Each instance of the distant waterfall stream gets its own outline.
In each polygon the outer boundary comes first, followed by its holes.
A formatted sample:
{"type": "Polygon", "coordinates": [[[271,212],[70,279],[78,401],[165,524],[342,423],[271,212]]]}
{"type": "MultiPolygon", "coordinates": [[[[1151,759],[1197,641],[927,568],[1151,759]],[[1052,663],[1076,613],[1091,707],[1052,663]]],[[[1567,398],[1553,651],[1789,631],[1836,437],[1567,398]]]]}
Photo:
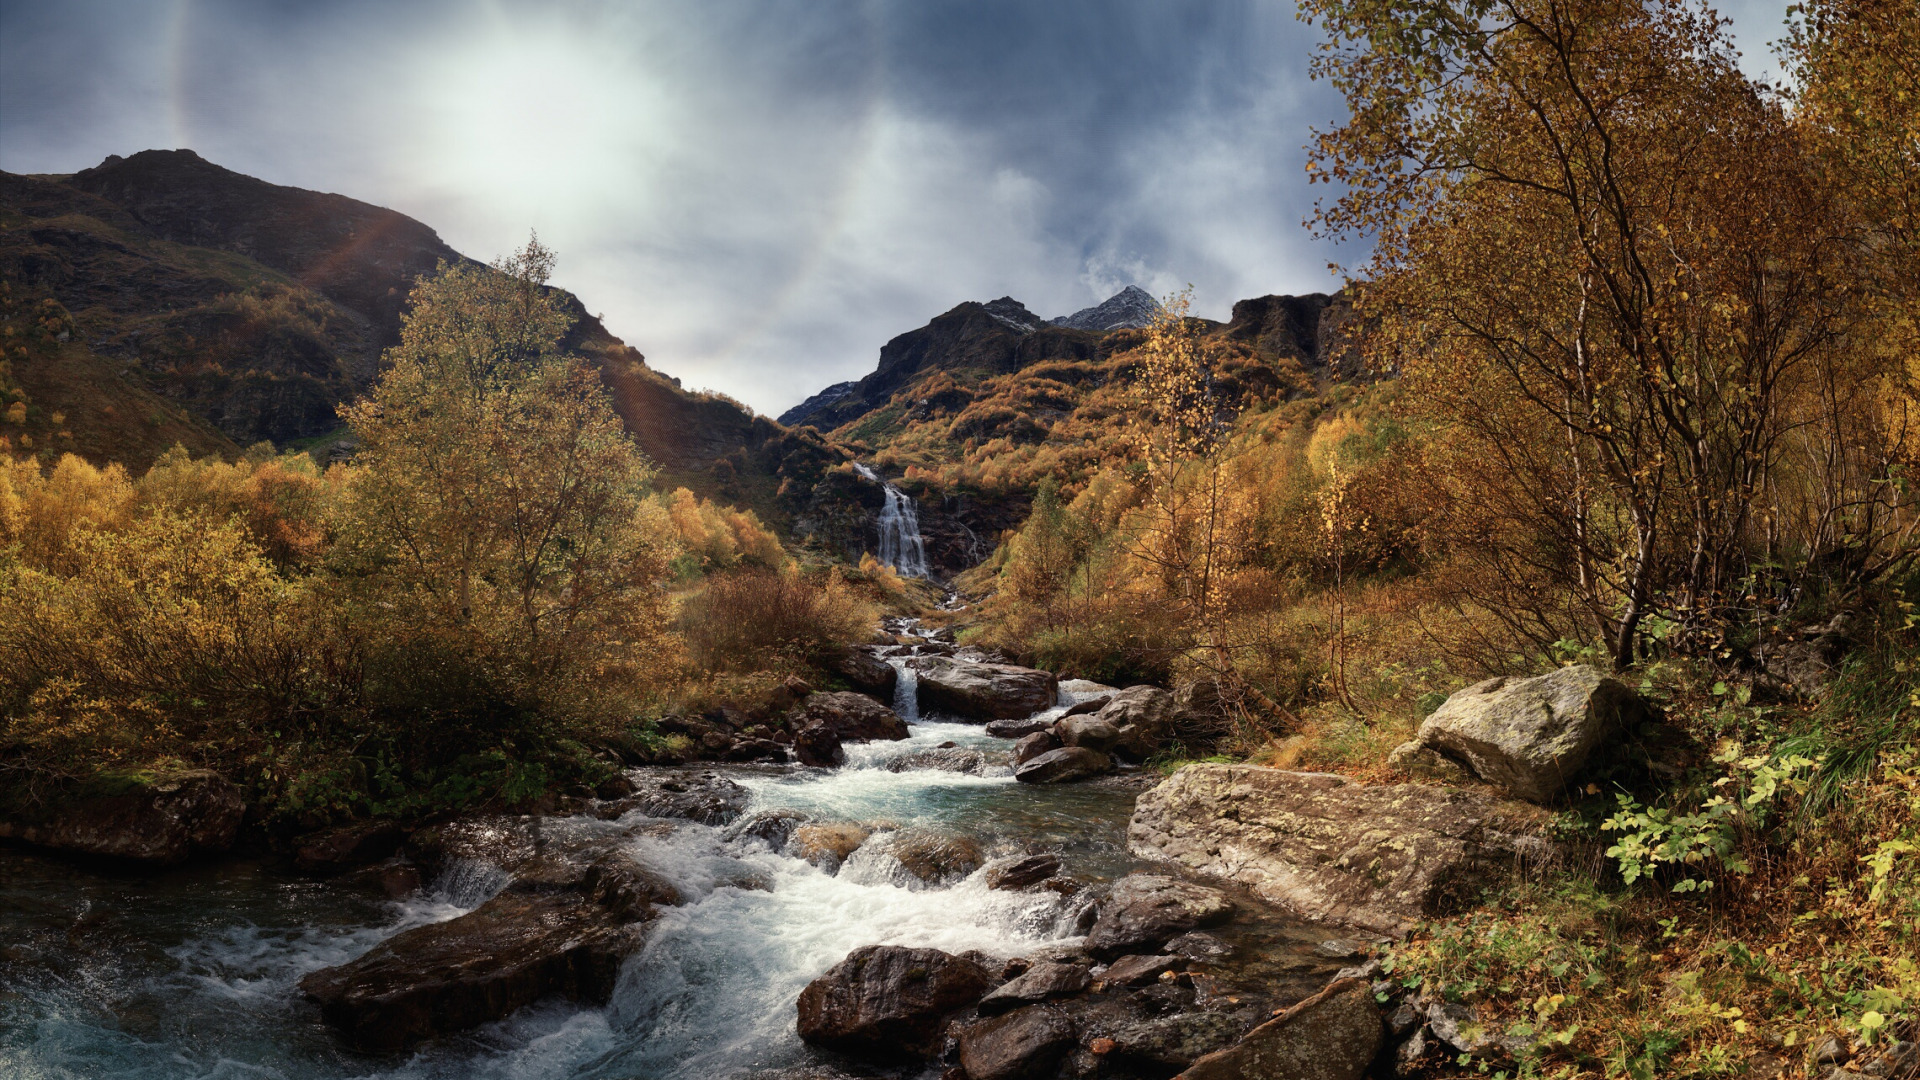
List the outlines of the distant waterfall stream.
{"type": "Polygon", "coordinates": [[[917,521],[917,510],[913,499],[895,486],[885,481],[868,466],[856,463],[855,470],[865,479],[882,485],[886,501],[878,521],[879,542],[878,558],[901,574],[924,578],[928,576],[924,544],[917,521]]]}

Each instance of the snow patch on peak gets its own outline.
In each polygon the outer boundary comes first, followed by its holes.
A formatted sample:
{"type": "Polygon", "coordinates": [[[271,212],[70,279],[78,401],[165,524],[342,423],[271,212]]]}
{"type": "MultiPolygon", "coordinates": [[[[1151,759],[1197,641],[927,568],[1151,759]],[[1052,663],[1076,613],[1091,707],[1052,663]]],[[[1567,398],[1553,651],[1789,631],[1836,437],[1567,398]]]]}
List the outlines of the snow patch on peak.
{"type": "Polygon", "coordinates": [[[1050,320],[1051,324],[1068,328],[1100,332],[1126,328],[1138,328],[1148,326],[1161,310],[1161,305],[1152,295],[1135,285],[1129,285],[1101,304],[1050,320]]]}
{"type": "Polygon", "coordinates": [[[1007,295],[982,305],[990,316],[1012,329],[1023,334],[1034,332],[1043,325],[1042,321],[1021,303],[1007,295]]]}

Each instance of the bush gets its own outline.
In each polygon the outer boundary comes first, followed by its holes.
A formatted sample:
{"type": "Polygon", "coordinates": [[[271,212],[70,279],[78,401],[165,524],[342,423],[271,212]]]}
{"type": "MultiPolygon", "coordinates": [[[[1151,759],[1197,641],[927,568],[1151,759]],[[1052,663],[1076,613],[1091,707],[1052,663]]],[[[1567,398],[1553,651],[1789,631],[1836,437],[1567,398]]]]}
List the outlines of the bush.
{"type": "Polygon", "coordinates": [[[702,670],[739,673],[814,662],[842,643],[867,637],[878,618],[877,608],[854,594],[836,568],[828,572],[822,585],[809,584],[796,569],[779,572],[748,568],[710,577],[703,588],[684,602],[678,624],[686,640],[691,661],[702,670]]]}

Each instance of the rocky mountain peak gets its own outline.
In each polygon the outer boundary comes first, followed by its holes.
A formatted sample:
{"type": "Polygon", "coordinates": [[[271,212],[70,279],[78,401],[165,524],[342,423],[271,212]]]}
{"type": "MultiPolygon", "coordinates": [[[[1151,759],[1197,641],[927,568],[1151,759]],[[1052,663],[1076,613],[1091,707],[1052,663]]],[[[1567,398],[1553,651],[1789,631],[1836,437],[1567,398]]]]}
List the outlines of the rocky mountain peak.
{"type": "Polygon", "coordinates": [[[982,305],[988,314],[1000,322],[1021,333],[1031,333],[1045,324],[1021,303],[1007,295],[982,305]]]}
{"type": "Polygon", "coordinates": [[[1129,285],[1122,290],[1098,305],[1050,320],[1052,325],[1074,329],[1101,332],[1119,329],[1146,327],[1161,310],[1159,302],[1150,294],[1136,285],[1129,285]]]}

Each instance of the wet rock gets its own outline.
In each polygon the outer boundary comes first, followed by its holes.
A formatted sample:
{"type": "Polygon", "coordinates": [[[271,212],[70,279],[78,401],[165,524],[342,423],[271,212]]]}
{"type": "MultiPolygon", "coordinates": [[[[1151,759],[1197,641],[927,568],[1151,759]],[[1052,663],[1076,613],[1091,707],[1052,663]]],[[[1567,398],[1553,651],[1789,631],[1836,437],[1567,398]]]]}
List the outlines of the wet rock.
{"type": "Polygon", "coordinates": [[[304,838],[297,849],[294,864],[296,869],[304,873],[323,875],[337,874],[356,867],[386,859],[398,849],[404,835],[396,823],[389,821],[365,821],[341,826],[304,838]]]}
{"type": "Polygon", "coordinates": [[[1015,780],[1025,783],[1065,783],[1097,776],[1113,771],[1113,761],[1105,754],[1083,747],[1064,747],[1043,753],[1018,766],[1014,771],[1015,780]]]}
{"type": "Polygon", "coordinates": [[[1050,731],[1055,721],[1053,718],[1024,717],[1013,719],[1002,719],[989,722],[984,729],[987,734],[1000,738],[1013,739],[1020,739],[1037,732],[1050,731]]]}
{"type": "Polygon", "coordinates": [[[240,790],[218,774],[203,769],[169,774],[144,782],[129,781],[112,789],[92,787],[33,812],[0,819],[0,837],[58,851],[152,865],[173,865],[200,854],[216,854],[231,850],[246,811],[240,790]]]}
{"type": "Polygon", "coordinates": [[[836,872],[849,856],[872,836],[872,829],[855,823],[822,823],[798,825],[793,831],[786,847],[790,853],[830,873],[836,872]]]}
{"type": "Polygon", "coordinates": [[[978,1007],[983,1014],[997,1014],[1025,1005],[1069,997],[1086,991],[1091,984],[1090,975],[1086,967],[1076,964],[1042,962],[1031,966],[1028,970],[993,990],[980,1001],[978,1007]]]}
{"type": "Polygon", "coordinates": [[[1123,1026],[1113,1032],[1111,1054],[1119,1058],[1150,1064],[1167,1070],[1184,1069],[1203,1056],[1232,1046],[1248,1031],[1249,1023],[1242,1015],[1212,1011],[1198,1011],[1144,1020],[1123,1026]]]}
{"type": "Polygon", "coordinates": [[[1111,985],[1137,986],[1152,983],[1165,973],[1173,971],[1182,964],[1182,958],[1168,955],[1144,955],[1136,954],[1124,956],[1112,962],[1101,976],[1102,980],[1111,985]]]}
{"type": "Polygon", "coordinates": [[[992,764],[978,751],[955,747],[944,747],[915,752],[887,761],[884,766],[888,771],[896,773],[919,770],[935,770],[974,775],[985,775],[995,771],[1004,775],[1003,767],[992,764]]]}
{"type": "Polygon", "coordinates": [[[1102,694],[1076,702],[1065,709],[1061,716],[1065,717],[1096,713],[1113,699],[1111,694],[1102,694]]]}
{"type": "Polygon", "coordinates": [[[1262,898],[1303,917],[1392,936],[1402,935],[1416,921],[1477,896],[1487,882],[1520,862],[1550,862],[1558,850],[1543,838],[1552,817],[1537,807],[1461,790],[1414,784],[1365,785],[1331,774],[1303,773],[1249,766],[1201,764],[1187,767],[1138,798],[1129,830],[1129,848],[1136,856],[1171,861],[1195,872],[1248,886],[1262,898]]]}
{"type": "Polygon", "coordinates": [[[843,679],[854,690],[874,698],[883,704],[891,704],[894,698],[899,674],[895,668],[866,649],[855,647],[827,659],[826,668],[843,679]]]}
{"type": "Polygon", "coordinates": [[[991,986],[990,975],[975,962],[932,949],[910,949],[891,946],[869,946],[856,950],[804,989],[797,1002],[799,1035],[809,1044],[882,1058],[925,1057],[938,1051],[946,1017],[977,1002],[991,986]]]}
{"type": "Polygon", "coordinates": [[[980,1021],[964,1029],[959,1040],[960,1062],[970,1080],[1034,1080],[1051,1075],[1055,1066],[1077,1042],[1077,1032],[1071,1020],[1057,1009],[1044,1005],[1032,1005],[996,1018],[980,1021]]]}
{"type": "Polygon", "coordinates": [[[1423,722],[1415,739],[1395,751],[1396,760],[1410,761],[1421,747],[1462,763],[1478,778],[1505,788],[1518,797],[1544,803],[1557,797],[1604,742],[1652,717],[1651,710],[1634,691],[1598,667],[1577,664],[1531,679],[1495,677],[1455,693],[1423,722]]]}
{"type": "Polygon", "coordinates": [[[1026,717],[1054,705],[1057,680],[1052,673],[1008,664],[967,662],[944,657],[920,657],[911,662],[918,673],[917,686],[922,712],[938,712],[969,719],[988,720],[1026,717]]]}
{"type": "Polygon", "coordinates": [[[1097,956],[1116,956],[1165,941],[1184,932],[1230,919],[1235,907],[1221,891],[1160,875],[1134,874],[1117,881],[1107,896],[1099,902],[1096,920],[1086,939],[1086,949],[1097,956]]]}
{"type": "Polygon", "coordinates": [[[1061,748],[1061,741],[1050,731],[1040,731],[1022,737],[1015,744],[1012,755],[1012,761],[1016,768],[1045,753],[1061,748]]]}
{"type": "MultiPolygon", "coordinates": [[[[655,906],[677,906],[685,901],[678,887],[663,875],[621,851],[612,851],[594,861],[580,878],[577,888],[589,899],[627,919],[638,921],[649,917],[655,906]]],[[[516,883],[516,888],[523,888],[525,883],[516,883]]]]}
{"type": "Polygon", "coordinates": [[[350,963],[314,972],[300,981],[301,990],[320,1005],[321,1016],[360,1051],[390,1053],[431,1037],[498,1019],[543,996],[558,994],[584,1001],[605,1002],[613,990],[621,960],[640,944],[640,932],[612,910],[574,895],[509,891],[459,918],[402,932],[350,963]]]}
{"type": "Polygon", "coordinates": [[[903,740],[909,737],[908,725],[893,710],[862,694],[847,692],[812,693],[802,704],[786,714],[786,723],[795,732],[794,753],[804,765],[835,766],[845,760],[840,744],[874,740],[903,740]]]}
{"type": "Polygon", "coordinates": [[[1191,959],[1200,960],[1216,959],[1230,955],[1234,949],[1220,938],[1198,931],[1177,936],[1166,943],[1166,948],[1168,952],[1191,959]]]}
{"type": "Polygon", "coordinates": [[[616,817],[636,811],[650,817],[684,819],[712,826],[726,825],[737,819],[751,801],[751,793],[744,787],[717,773],[692,769],[663,769],[659,770],[637,770],[629,774],[634,779],[637,789],[634,795],[601,808],[602,817],[616,817]]]}
{"type": "Polygon", "coordinates": [[[1057,855],[1046,853],[1002,861],[990,866],[984,876],[986,883],[991,890],[1018,890],[1028,888],[1057,874],[1061,867],[1061,861],[1057,855]]]}
{"type": "Polygon", "coordinates": [[[769,738],[739,739],[720,756],[720,760],[734,763],[755,762],[786,763],[789,759],[788,749],[780,743],[769,738]]]}
{"type": "Polygon", "coordinates": [[[804,765],[816,767],[834,767],[844,763],[845,757],[840,737],[829,727],[823,724],[814,724],[798,730],[794,735],[791,747],[796,760],[804,765]]]}
{"type": "Polygon", "coordinates": [[[1381,1018],[1365,983],[1353,981],[1331,983],[1326,989],[1249,1032],[1236,1045],[1203,1056],[1179,1076],[1181,1080],[1265,1080],[1276,1076],[1291,1080],[1361,1080],[1383,1042],[1381,1018]]]}
{"type": "Polygon", "coordinates": [[[809,815],[801,811],[792,809],[776,809],[760,812],[736,822],[729,833],[729,839],[738,840],[754,839],[764,843],[776,852],[783,850],[787,845],[794,831],[809,820],[809,815]]]}
{"type": "Polygon", "coordinates": [[[885,833],[871,842],[869,849],[875,856],[890,855],[918,883],[933,886],[950,884],[968,876],[983,865],[984,858],[978,843],[963,835],[935,828],[916,827],[885,833]]]}

